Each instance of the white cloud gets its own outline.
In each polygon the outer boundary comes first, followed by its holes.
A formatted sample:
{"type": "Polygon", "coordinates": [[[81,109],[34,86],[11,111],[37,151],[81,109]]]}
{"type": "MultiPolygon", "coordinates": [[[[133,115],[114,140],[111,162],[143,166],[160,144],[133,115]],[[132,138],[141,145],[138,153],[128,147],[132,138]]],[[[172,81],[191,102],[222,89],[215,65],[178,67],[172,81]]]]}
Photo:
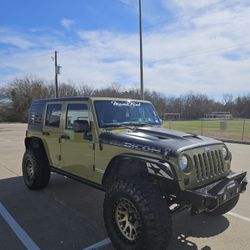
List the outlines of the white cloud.
{"type": "Polygon", "coordinates": [[[61,23],[61,24],[65,29],[70,30],[74,24],[75,23],[74,20],[65,18],[63,18],[60,23],[61,23]]]}
{"type": "MultiPolygon", "coordinates": [[[[250,73],[249,69],[250,61],[250,35],[249,31],[250,23],[250,7],[239,4],[229,7],[226,0],[224,6],[222,1],[182,1],[172,0],[171,3],[177,14],[183,13],[183,8],[193,13],[177,19],[172,23],[161,24],[159,28],[144,31],[145,87],[159,91],[166,94],[182,94],[191,90],[211,95],[221,95],[227,93],[237,94],[250,92],[250,73]],[[201,8],[214,2],[214,7],[207,11],[195,12],[195,9],[201,8]],[[185,3],[192,7],[185,7],[185,3]]],[[[20,51],[9,55],[2,53],[0,67],[13,73],[2,75],[2,79],[8,79],[19,74],[23,75],[31,73],[49,79],[53,80],[53,63],[50,58],[53,54],[53,50],[57,49],[59,53],[58,57],[59,63],[63,67],[59,80],[64,81],[70,80],[75,83],[84,82],[98,88],[114,82],[122,83],[124,87],[139,87],[139,45],[138,34],[104,30],[95,30],[91,31],[77,30],[79,39],[75,44],[69,45],[61,39],[60,34],[53,34],[53,39],[49,36],[42,39],[33,39],[34,43],[46,46],[42,50],[37,48],[27,52],[20,51]]],[[[246,2],[237,0],[240,3],[246,2]]]]}
{"type": "Polygon", "coordinates": [[[202,8],[210,6],[215,4],[219,4],[226,1],[220,0],[197,0],[163,0],[163,3],[168,7],[170,6],[181,9],[182,10],[188,10],[193,9],[193,10],[202,8]]]}
{"type": "Polygon", "coordinates": [[[130,0],[118,0],[125,5],[129,6],[130,7],[136,8],[137,10],[138,6],[138,1],[130,0]]]}
{"type": "Polygon", "coordinates": [[[6,28],[0,27],[0,44],[2,44],[14,46],[21,49],[26,49],[30,48],[34,46],[33,42],[29,41],[30,40],[22,37],[18,34],[17,33],[10,30],[6,28]]]}

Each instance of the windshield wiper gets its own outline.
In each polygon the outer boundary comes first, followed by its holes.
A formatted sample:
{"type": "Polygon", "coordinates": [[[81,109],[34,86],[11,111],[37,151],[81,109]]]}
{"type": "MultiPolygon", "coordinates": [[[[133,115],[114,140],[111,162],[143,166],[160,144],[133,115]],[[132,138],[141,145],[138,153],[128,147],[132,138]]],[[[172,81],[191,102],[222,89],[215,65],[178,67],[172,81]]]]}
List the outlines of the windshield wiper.
{"type": "Polygon", "coordinates": [[[131,123],[128,125],[137,126],[135,127],[140,126],[148,126],[152,127],[156,124],[148,123],[139,123],[135,122],[137,123],[131,123]]]}
{"type": "Polygon", "coordinates": [[[102,126],[104,128],[124,128],[132,130],[136,128],[134,127],[147,126],[153,127],[155,125],[151,123],[147,123],[139,122],[141,123],[136,122],[132,122],[130,123],[125,123],[127,124],[121,123],[107,123],[102,126]]]}
{"type": "Polygon", "coordinates": [[[124,124],[112,123],[108,123],[104,125],[101,127],[106,128],[124,128],[132,130],[133,129],[130,125],[129,127],[130,123],[129,125],[124,124]]]}

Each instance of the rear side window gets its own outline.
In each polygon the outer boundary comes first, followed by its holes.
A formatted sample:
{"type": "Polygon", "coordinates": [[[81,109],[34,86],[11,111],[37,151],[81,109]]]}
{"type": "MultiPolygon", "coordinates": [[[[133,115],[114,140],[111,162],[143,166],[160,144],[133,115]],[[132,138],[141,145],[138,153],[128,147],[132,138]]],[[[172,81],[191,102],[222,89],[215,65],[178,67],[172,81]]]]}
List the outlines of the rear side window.
{"type": "Polygon", "coordinates": [[[28,126],[28,130],[41,131],[43,126],[44,113],[45,105],[46,107],[45,102],[38,102],[34,101],[32,104],[29,114],[28,126]]]}
{"type": "Polygon", "coordinates": [[[29,124],[36,126],[37,126],[42,124],[42,116],[44,108],[44,104],[42,103],[38,103],[40,104],[33,103],[30,110],[29,120],[29,124]]]}
{"type": "Polygon", "coordinates": [[[59,127],[60,125],[61,109],[62,104],[49,104],[47,107],[46,117],[45,124],[46,126],[53,127],[59,127]]]}
{"type": "Polygon", "coordinates": [[[77,104],[68,104],[66,120],[66,128],[69,129],[73,129],[73,125],[75,120],[84,120],[89,121],[89,119],[88,108],[86,104],[82,104],[81,103],[77,104]]]}

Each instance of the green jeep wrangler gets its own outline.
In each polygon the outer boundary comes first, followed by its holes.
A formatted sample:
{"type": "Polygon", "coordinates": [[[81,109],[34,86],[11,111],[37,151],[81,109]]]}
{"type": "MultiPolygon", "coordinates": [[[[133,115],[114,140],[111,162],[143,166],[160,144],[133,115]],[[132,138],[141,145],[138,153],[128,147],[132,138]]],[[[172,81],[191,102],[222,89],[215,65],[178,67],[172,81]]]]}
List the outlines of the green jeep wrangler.
{"type": "Polygon", "coordinates": [[[24,181],[28,188],[35,190],[43,188],[48,185],[51,171],[55,172],[90,185],[106,192],[103,208],[104,221],[109,236],[116,249],[166,249],[170,243],[172,231],[172,223],[171,216],[185,209],[190,209],[192,215],[203,213],[211,216],[224,214],[232,209],[238,201],[240,193],[246,190],[246,172],[236,173],[230,170],[232,156],[225,144],[220,141],[202,136],[162,128],[162,122],[152,104],[146,101],[111,98],[73,97],[55,99],[37,100],[33,101],[30,111],[25,141],[26,152],[23,157],[22,166],[24,181]]]}

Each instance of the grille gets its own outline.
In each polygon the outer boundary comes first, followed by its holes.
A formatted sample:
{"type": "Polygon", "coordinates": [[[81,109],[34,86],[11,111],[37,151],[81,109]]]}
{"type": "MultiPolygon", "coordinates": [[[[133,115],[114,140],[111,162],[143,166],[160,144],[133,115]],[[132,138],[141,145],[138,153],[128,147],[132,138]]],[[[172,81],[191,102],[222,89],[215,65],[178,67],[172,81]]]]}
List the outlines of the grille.
{"type": "Polygon", "coordinates": [[[221,150],[213,150],[215,151],[210,151],[194,155],[193,156],[194,168],[195,166],[197,179],[198,182],[206,180],[220,175],[225,172],[223,158],[221,150]]]}

